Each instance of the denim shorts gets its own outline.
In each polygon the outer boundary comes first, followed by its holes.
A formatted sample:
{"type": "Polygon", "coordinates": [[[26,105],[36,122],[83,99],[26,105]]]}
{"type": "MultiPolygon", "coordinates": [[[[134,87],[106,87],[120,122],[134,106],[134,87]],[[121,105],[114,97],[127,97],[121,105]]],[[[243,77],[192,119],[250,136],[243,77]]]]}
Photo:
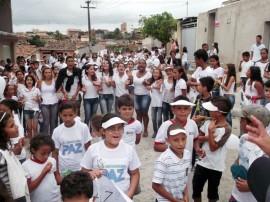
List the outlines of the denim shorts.
{"type": "Polygon", "coordinates": [[[151,98],[150,95],[146,94],[148,95],[136,95],[135,93],[134,98],[135,106],[135,110],[140,112],[144,112],[148,113],[149,107],[151,102],[151,98]]]}
{"type": "Polygon", "coordinates": [[[39,117],[39,111],[29,110],[24,110],[24,114],[25,120],[33,119],[37,119],[38,121],[39,117]]]}

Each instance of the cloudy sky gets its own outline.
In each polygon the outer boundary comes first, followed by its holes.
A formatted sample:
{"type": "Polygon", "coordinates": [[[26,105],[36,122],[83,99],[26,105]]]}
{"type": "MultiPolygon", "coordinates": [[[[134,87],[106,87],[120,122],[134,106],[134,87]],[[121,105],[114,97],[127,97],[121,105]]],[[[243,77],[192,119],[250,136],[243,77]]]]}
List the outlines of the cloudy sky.
{"type": "MultiPolygon", "coordinates": [[[[58,30],[65,34],[68,28],[78,28],[86,31],[88,29],[87,20],[87,10],[80,7],[86,5],[84,0],[12,0],[13,18],[14,32],[23,31],[29,31],[33,29],[38,29],[50,31],[58,30]]],[[[92,0],[91,5],[96,8],[91,9],[91,26],[96,29],[99,28],[111,30],[114,30],[114,28],[119,27],[122,22],[126,22],[131,26],[132,24],[134,28],[138,27],[138,21],[142,15],[148,17],[153,14],[157,14],[166,11],[172,13],[175,18],[182,18],[187,16],[187,8],[186,4],[187,0],[92,0]]],[[[219,7],[224,0],[188,0],[189,4],[188,9],[188,16],[196,16],[200,13],[219,7]]]]}

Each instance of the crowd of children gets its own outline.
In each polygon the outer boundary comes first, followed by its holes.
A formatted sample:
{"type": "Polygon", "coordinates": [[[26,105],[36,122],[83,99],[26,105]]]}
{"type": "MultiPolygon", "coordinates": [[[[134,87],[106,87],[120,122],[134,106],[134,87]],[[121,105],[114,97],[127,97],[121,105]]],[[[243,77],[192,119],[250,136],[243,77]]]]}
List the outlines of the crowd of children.
{"type": "MultiPolygon", "coordinates": [[[[156,193],[156,202],[166,201],[185,202],[189,201],[189,192],[192,192],[192,197],[195,202],[202,201],[202,191],[207,180],[208,182],[207,198],[211,201],[219,201],[219,185],[225,166],[227,141],[230,137],[232,130],[232,115],[241,117],[240,125],[243,132],[247,133],[247,126],[253,126],[249,116],[252,115],[259,119],[269,131],[270,116],[269,107],[270,96],[269,63],[266,57],[268,50],[264,48],[261,52],[261,59],[255,63],[249,60],[249,52],[243,52],[239,68],[240,74],[241,97],[245,106],[239,111],[234,111],[237,81],[235,64],[227,64],[221,67],[218,55],[209,56],[206,50],[200,49],[195,52],[196,70],[188,79],[186,67],[181,67],[181,59],[175,57],[175,51],[171,52],[168,62],[162,65],[159,50],[138,52],[136,56],[131,51],[129,56],[102,55],[97,61],[97,55],[93,54],[92,60],[88,62],[83,56],[79,62],[72,56],[65,57],[66,65],[57,73],[57,63],[35,68],[36,62],[26,71],[13,64],[10,69],[8,80],[0,104],[0,185],[5,191],[0,197],[12,198],[16,201],[26,201],[29,197],[32,202],[89,200],[92,196],[98,201],[98,195],[94,181],[103,176],[112,181],[117,188],[131,199],[142,191],[140,185],[140,171],[141,163],[135,147],[141,140],[141,136],[148,137],[148,109],[151,105],[151,116],[153,127],[154,151],[162,153],[154,163],[152,187],[156,193]],[[85,113],[84,122],[80,120],[80,108],[82,99],[85,113]],[[194,172],[192,183],[192,190],[188,190],[188,183],[192,168],[194,172]],[[158,60],[156,67],[150,60],[158,60]],[[92,138],[97,138],[96,143],[91,144],[92,138]],[[136,110],[138,120],[132,116],[136,110]],[[97,114],[99,103],[101,114],[97,114]],[[25,138],[29,138],[29,148],[25,138]],[[76,68],[75,63],[81,64],[76,68]],[[42,114],[43,122],[39,119],[42,114]],[[30,153],[29,159],[26,150],[30,153]]],[[[247,134],[240,134],[239,156],[231,168],[235,183],[232,187],[232,193],[229,202],[256,201],[247,183],[247,175],[249,168],[254,161],[265,154],[258,146],[245,140],[247,134]]]]}

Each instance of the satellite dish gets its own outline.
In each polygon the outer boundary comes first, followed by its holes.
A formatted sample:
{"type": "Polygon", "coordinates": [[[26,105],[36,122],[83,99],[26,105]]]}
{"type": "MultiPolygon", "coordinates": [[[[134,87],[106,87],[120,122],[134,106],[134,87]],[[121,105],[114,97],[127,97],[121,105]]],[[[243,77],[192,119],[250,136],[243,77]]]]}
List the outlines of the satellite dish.
{"type": "Polygon", "coordinates": [[[232,150],[239,150],[240,138],[233,134],[231,134],[226,143],[226,148],[232,150]]]}
{"type": "Polygon", "coordinates": [[[6,85],[6,82],[4,78],[0,76],[0,97],[4,96],[3,95],[4,90],[6,85]]]}

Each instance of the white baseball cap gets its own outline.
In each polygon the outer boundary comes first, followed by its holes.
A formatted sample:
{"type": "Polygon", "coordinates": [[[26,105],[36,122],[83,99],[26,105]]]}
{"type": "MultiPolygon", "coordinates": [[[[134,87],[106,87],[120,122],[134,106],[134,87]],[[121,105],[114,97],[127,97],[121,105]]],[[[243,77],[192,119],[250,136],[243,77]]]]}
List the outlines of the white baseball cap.
{"type": "Polygon", "coordinates": [[[111,126],[118,124],[127,124],[127,123],[118,117],[114,117],[112,118],[107,121],[103,123],[102,124],[102,128],[106,129],[110,127],[111,126]]]}
{"type": "Polygon", "coordinates": [[[194,106],[196,105],[188,101],[184,100],[179,100],[177,101],[169,104],[172,106],[182,105],[187,106],[194,106]]]}
{"type": "Polygon", "coordinates": [[[170,136],[172,136],[182,133],[186,134],[186,131],[183,129],[174,129],[176,130],[171,130],[169,133],[170,136]]]}
{"type": "Polygon", "coordinates": [[[213,105],[211,101],[207,102],[206,102],[202,104],[203,108],[204,108],[209,111],[213,112],[218,111],[225,113],[228,113],[223,111],[222,111],[217,108],[219,107],[217,107],[214,105],[213,105]]]}

